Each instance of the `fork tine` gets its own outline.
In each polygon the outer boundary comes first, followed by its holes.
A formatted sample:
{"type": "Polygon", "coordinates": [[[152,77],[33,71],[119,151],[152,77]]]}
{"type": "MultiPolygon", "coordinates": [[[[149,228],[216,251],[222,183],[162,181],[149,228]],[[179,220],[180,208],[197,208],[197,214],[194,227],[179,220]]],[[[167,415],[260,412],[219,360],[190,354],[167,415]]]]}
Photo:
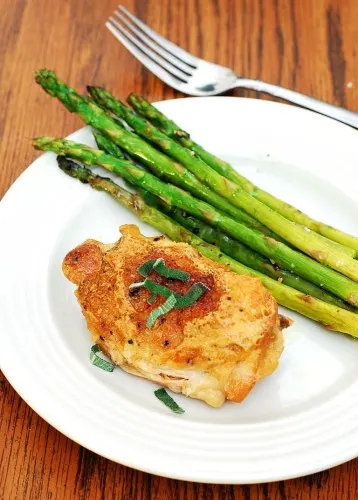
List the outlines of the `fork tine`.
{"type": "Polygon", "coordinates": [[[189,76],[188,74],[183,72],[174,66],[170,63],[164,60],[157,54],[151,49],[135,37],[115,19],[112,16],[110,19],[117,29],[142,52],[145,54],[156,63],[162,67],[162,68],[178,78],[183,81],[186,82],[189,76]]]}
{"type": "Polygon", "coordinates": [[[134,24],[135,24],[153,40],[162,48],[182,61],[194,68],[196,68],[200,59],[187,52],[165,38],[158,34],[154,31],[132,14],[124,7],[120,4],[118,7],[125,15],[131,19],[134,24]]]}
{"type": "Polygon", "coordinates": [[[163,81],[168,85],[178,90],[182,90],[183,82],[175,77],[165,70],[162,67],[147,56],[140,50],[117,29],[112,23],[113,18],[110,18],[105,25],[111,32],[127,49],[137,59],[150,71],[163,81]]]}
{"type": "Polygon", "coordinates": [[[124,16],[119,12],[115,10],[115,15],[141,40],[153,50],[158,53],[161,57],[170,63],[174,66],[180,69],[189,75],[191,75],[193,71],[193,67],[180,60],[176,57],[171,55],[167,50],[162,49],[160,45],[155,42],[142,31],[138,29],[124,16]]]}

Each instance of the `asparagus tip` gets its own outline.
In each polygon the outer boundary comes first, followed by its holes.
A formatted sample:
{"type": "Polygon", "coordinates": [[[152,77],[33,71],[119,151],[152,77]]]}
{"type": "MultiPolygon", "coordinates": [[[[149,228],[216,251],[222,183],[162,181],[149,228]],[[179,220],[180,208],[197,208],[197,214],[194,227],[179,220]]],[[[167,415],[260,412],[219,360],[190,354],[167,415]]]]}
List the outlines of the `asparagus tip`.
{"type": "Polygon", "coordinates": [[[96,88],[95,86],[87,85],[86,87],[87,91],[91,96],[92,98],[95,94],[96,96],[96,88]]]}
{"type": "Polygon", "coordinates": [[[79,180],[83,183],[88,183],[90,178],[94,176],[88,168],[78,164],[72,160],[65,157],[59,155],[57,158],[57,162],[60,169],[65,173],[70,176],[79,180]]]}
{"type": "Polygon", "coordinates": [[[37,83],[41,83],[42,80],[49,78],[57,78],[57,77],[54,71],[46,68],[42,68],[35,71],[35,80],[37,83]]]}
{"type": "Polygon", "coordinates": [[[37,149],[41,150],[49,144],[56,140],[55,139],[54,137],[37,137],[33,139],[33,145],[35,149],[37,149]]]}

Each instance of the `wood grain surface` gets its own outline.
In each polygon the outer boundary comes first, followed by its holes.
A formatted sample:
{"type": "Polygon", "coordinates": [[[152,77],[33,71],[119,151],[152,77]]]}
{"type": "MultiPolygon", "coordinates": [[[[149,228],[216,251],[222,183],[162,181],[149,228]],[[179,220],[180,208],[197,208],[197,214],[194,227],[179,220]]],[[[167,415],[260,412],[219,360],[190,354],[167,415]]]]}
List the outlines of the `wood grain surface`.
{"type": "MultiPolygon", "coordinates": [[[[266,80],[354,110],[358,111],[358,0],[132,0],[123,0],[123,4],[161,33],[195,54],[233,68],[242,75],[266,80]]],[[[114,38],[104,27],[104,22],[116,6],[115,0],[0,0],[1,11],[0,24],[0,196],[4,194],[13,182],[38,154],[31,148],[31,138],[38,135],[67,135],[82,126],[79,119],[69,113],[34,84],[34,71],[41,66],[55,69],[62,78],[82,91],[87,83],[105,85],[123,99],[132,90],[142,93],[153,101],[181,96],[147,72],[114,38]]],[[[70,499],[177,500],[329,500],[358,498],[358,459],[334,469],[299,479],[269,484],[244,486],[203,485],[166,479],[139,472],[111,462],[84,449],[57,432],[32,411],[1,375],[0,384],[0,498],[7,500],[70,499]]],[[[234,95],[264,97],[251,92],[235,91],[234,95]]]]}

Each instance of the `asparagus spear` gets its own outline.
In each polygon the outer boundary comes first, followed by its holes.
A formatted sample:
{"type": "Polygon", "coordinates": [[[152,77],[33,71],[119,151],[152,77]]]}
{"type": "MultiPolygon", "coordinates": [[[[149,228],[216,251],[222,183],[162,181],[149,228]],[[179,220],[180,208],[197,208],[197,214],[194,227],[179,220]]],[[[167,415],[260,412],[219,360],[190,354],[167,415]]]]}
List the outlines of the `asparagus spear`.
{"type": "Polygon", "coordinates": [[[333,268],[349,277],[358,281],[358,262],[354,261],[351,255],[347,255],[342,247],[338,248],[332,246],[329,240],[323,240],[321,236],[306,229],[288,220],[263,203],[253,197],[237,185],[221,175],[211,168],[200,159],[192,155],[189,150],[181,146],[127,108],[108,92],[100,88],[88,87],[92,97],[110,110],[124,119],[136,132],[155,144],[165,152],[179,161],[201,181],[220,195],[226,198],[234,205],[244,210],[281,236],[285,240],[320,262],[333,268]]]}
{"type": "MultiPolygon", "coordinates": [[[[332,295],[310,282],[288,271],[282,270],[276,266],[272,265],[269,260],[264,258],[259,254],[250,249],[246,246],[232,239],[224,233],[215,229],[201,221],[190,216],[186,216],[186,213],[176,208],[171,208],[156,196],[142,189],[138,191],[145,202],[163,212],[190,231],[199,236],[206,242],[216,245],[229,256],[240,262],[269,276],[308,295],[311,295],[326,302],[348,310],[355,310],[339,298],[332,295]]],[[[108,138],[95,131],[94,135],[99,149],[119,159],[125,159],[124,155],[118,146],[111,142],[108,138]]],[[[63,157],[58,157],[59,164],[62,163],[63,157]]]]}
{"type": "Polygon", "coordinates": [[[95,189],[106,192],[137,215],[143,221],[153,226],[173,240],[190,244],[206,257],[227,267],[236,273],[258,277],[280,304],[320,323],[330,329],[346,333],[358,339],[358,315],[324,302],[295,290],[260,273],[246,267],[227,256],[214,246],[204,242],[203,240],[175,222],[155,208],[148,205],[136,194],[130,193],[116,184],[112,180],[95,175],[86,168],[64,158],[58,158],[60,168],[66,173],[84,183],[88,183],[95,189]]]}
{"type": "MultiPolygon", "coordinates": [[[[115,144],[106,136],[98,132],[94,132],[94,137],[95,137],[98,148],[106,153],[119,159],[125,160],[133,164],[136,164],[130,157],[129,153],[126,154],[115,144]]],[[[144,168],[143,167],[137,164],[140,168],[144,168]]]]}
{"type": "Polygon", "coordinates": [[[245,212],[235,207],[225,199],[200,182],[195,176],[179,163],[175,162],[162,153],[158,151],[136,135],[124,129],[103,110],[89,99],[81,96],[73,89],[57,78],[56,74],[49,70],[43,69],[36,72],[36,80],[49,95],[56,97],[72,112],[78,113],[84,122],[106,135],[110,140],[130,154],[130,156],[145,164],[159,176],[189,191],[199,198],[204,200],[238,220],[267,234],[272,235],[264,226],[245,212]]]}
{"type": "Polygon", "coordinates": [[[240,243],[224,233],[189,215],[177,208],[168,206],[164,201],[146,190],[138,189],[138,193],[147,204],[156,208],[208,243],[215,245],[222,250],[225,254],[250,268],[258,271],[284,284],[302,292],[320,299],[326,302],[354,312],[358,312],[356,309],[350,306],[342,300],[308,281],[288,271],[280,269],[277,265],[273,265],[270,261],[251,249],[245,245],[240,243]]]}
{"type": "Polygon", "coordinates": [[[282,268],[294,271],[299,275],[336,295],[353,305],[358,305],[358,284],[342,275],[281,243],[274,240],[234,220],[203,201],[197,199],[178,187],[163,182],[151,174],[128,162],[115,158],[95,149],[67,140],[43,137],[35,139],[34,146],[38,149],[52,151],[63,156],[68,156],[79,160],[87,165],[99,165],[119,175],[132,184],[139,186],[160,197],[170,206],[175,206],[206,222],[222,230],[231,236],[278,263],[282,268]]]}
{"type": "MultiPolygon", "coordinates": [[[[102,107],[109,110],[116,116],[122,119],[140,135],[155,145],[164,152],[181,163],[200,180],[222,196],[227,198],[232,204],[243,209],[275,231],[279,230],[284,231],[286,224],[286,233],[281,234],[282,239],[274,235],[274,239],[281,241],[285,239],[317,260],[326,263],[323,258],[319,258],[322,254],[316,251],[324,251],[329,252],[330,249],[334,251],[342,252],[353,259],[356,255],[355,250],[341,245],[322,236],[317,233],[307,234],[307,228],[297,226],[276,214],[264,204],[252,198],[245,192],[238,188],[236,184],[227,182],[227,179],[209,167],[200,157],[178,143],[172,140],[161,131],[128,108],[109,92],[100,87],[88,86],[87,88],[92,98],[102,107]],[[292,237],[290,241],[287,230],[292,237]],[[296,243],[301,241],[301,246],[296,243]],[[262,217],[266,217],[263,221],[262,217]]],[[[332,258],[337,263],[339,254],[338,252],[334,258],[332,254],[332,258]]]]}
{"type": "Polygon", "coordinates": [[[93,133],[98,149],[105,151],[108,154],[120,159],[126,160],[126,158],[124,154],[118,146],[111,141],[105,136],[102,133],[96,132],[93,133]]]}
{"type": "Polygon", "coordinates": [[[217,172],[235,183],[254,197],[282,215],[286,218],[292,221],[302,225],[340,244],[354,249],[358,256],[358,238],[350,235],[340,230],[313,219],[306,214],[300,211],[291,205],[279,199],[256,186],[247,179],[236,172],[230,164],[220,159],[207,151],[191,139],[188,133],[181,130],[179,126],[169,119],[142,97],[132,92],[127,100],[138,113],[147,118],[164,132],[168,136],[176,140],[185,147],[196,153],[200,158],[217,172]]]}

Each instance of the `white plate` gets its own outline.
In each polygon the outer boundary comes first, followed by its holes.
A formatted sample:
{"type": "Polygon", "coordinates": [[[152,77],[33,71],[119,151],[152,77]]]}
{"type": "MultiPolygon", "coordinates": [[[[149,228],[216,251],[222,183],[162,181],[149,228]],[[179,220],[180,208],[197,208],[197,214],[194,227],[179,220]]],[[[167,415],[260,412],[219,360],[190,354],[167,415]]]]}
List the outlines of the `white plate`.
{"type": "MultiPolygon", "coordinates": [[[[198,401],[179,396],[174,397],[186,411],[185,415],[175,416],[153,396],[154,384],[127,374],[118,369],[111,374],[95,368],[89,362],[90,338],[70,283],[61,274],[61,262],[67,251],[88,237],[110,242],[117,240],[119,224],[138,223],[145,234],[154,234],[153,230],[104,194],[96,192],[63,174],[56,166],[55,155],[45,154],[35,161],[16,182],[1,202],[0,215],[1,366],[9,381],[30,406],[54,427],[87,448],[120,463],[156,474],[188,480],[219,483],[258,483],[303,475],[327,468],[358,456],[358,343],[345,335],[333,333],[293,313],[294,325],[285,333],[286,347],[277,372],[258,384],[243,404],[226,403],[221,409],[213,409],[198,401]]],[[[222,97],[218,98],[181,99],[159,103],[159,107],[190,132],[197,141],[231,163],[255,182],[318,218],[357,235],[358,206],[358,144],[356,131],[323,117],[294,107],[265,101],[222,97]]],[[[70,136],[77,141],[93,143],[89,129],[83,129],[70,136]]]]}

